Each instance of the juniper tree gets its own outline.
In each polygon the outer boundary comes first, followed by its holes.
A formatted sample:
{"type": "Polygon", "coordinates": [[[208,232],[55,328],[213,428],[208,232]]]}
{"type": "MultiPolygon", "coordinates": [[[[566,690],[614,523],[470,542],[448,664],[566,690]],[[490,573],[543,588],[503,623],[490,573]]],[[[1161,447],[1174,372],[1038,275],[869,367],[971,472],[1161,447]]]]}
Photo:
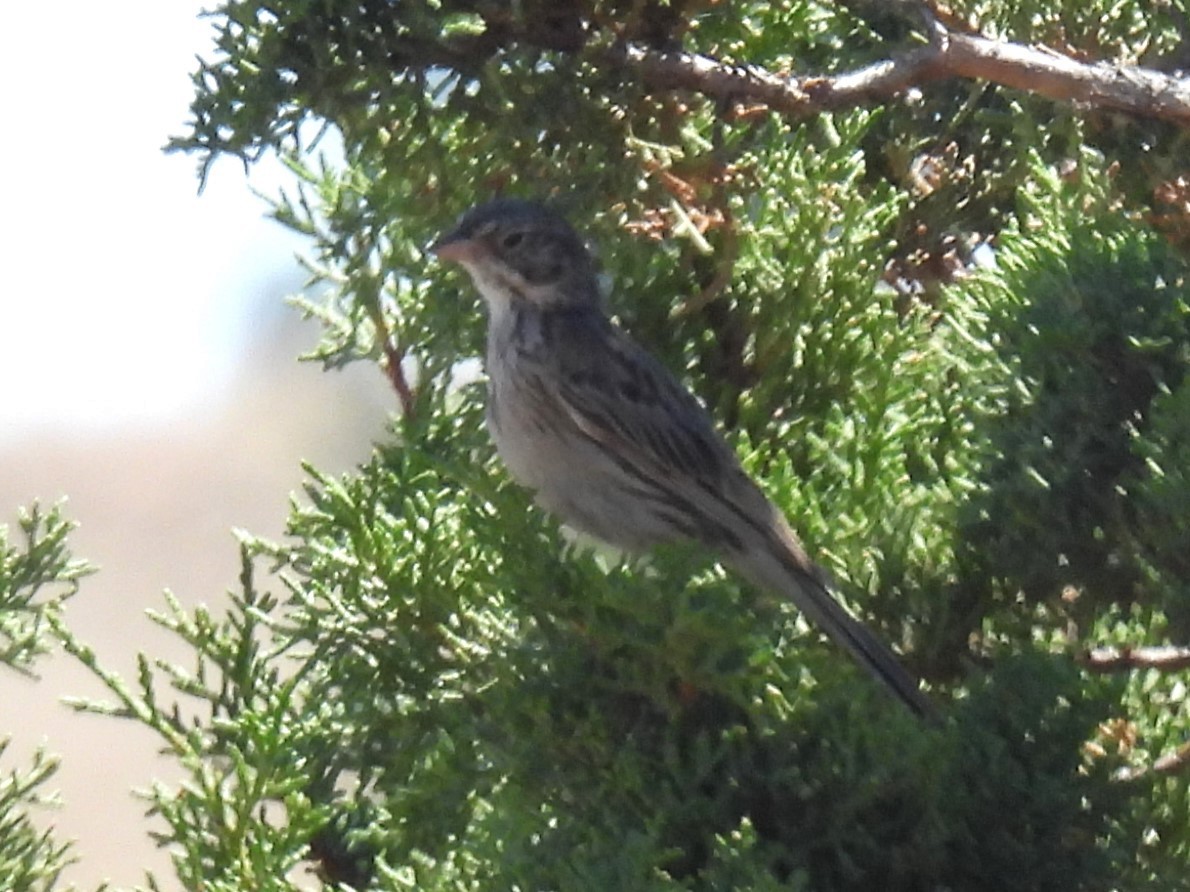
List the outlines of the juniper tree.
{"type": "MultiPolygon", "coordinates": [[[[19,513],[16,536],[10,536],[9,526],[0,525],[0,667],[31,675],[33,662],[51,647],[50,622],[59,613],[62,603],[77,591],[79,580],[89,572],[88,565],[72,558],[66,542],[71,526],[59,506],[46,510],[37,505],[19,513]]],[[[74,860],[69,842],[57,839],[51,831],[39,829],[35,813],[38,807],[56,804],[56,797],[45,788],[58,767],[57,758],[39,749],[27,768],[10,770],[0,778],[0,884],[14,892],[40,892],[54,888],[63,869],[74,860]]],[[[6,735],[0,738],[0,757],[11,744],[6,735]]],[[[0,728],[0,733],[7,734],[10,728],[0,728]]]]}
{"type": "Polygon", "coordinates": [[[325,325],[314,361],[376,363],[394,385],[390,435],[358,471],[335,479],[313,469],[281,543],[244,536],[241,587],[224,614],[170,604],[157,618],[194,650],[186,668],[144,658],[135,685],[109,674],[60,623],[64,644],[105,679],[116,698],[107,710],[150,726],[192,776],[184,786],[151,794],[183,885],[204,890],[291,887],[300,864],[313,861],[328,884],[385,889],[1167,889],[1185,886],[1190,852],[1186,673],[1189,449],[1186,242],[1184,15],[1138,2],[952,4],[637,2],[228,2],[211,14],[218,46],[196,71],[192,121],[171,146],[201,160],[281,153],[300,184],[271,205],[277,221],[309,236],[310,289],[298,305],[325,325]],[[788,608],[771,603],[689,549],[662,550],[642,565],[572,545],[500,471],[481,423],[482,384],[462,373],[481,352],[482,319],[466,285],[431,262],[424,247],[464,208],[496,193],[551,199],[598,244],[612,312],[700,396],[858,613],[899,648],[947,715],[942,729],[924,729],[889,703],[788,608]]]}

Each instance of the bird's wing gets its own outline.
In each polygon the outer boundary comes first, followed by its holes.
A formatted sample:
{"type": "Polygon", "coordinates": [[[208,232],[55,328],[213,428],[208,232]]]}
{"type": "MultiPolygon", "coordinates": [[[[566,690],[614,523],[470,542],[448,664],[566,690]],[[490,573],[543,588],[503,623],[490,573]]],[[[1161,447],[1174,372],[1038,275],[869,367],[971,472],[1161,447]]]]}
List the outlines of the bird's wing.
{"type": "Polygon", "coordinates": [[[781,515],[741,469],[735,455],[716,432],[707,413],[662,365],[602,316],[572,320],[559,313],[546,337],[553,346],[546,383],[560,407],[582,433],[605,448],[625,469],[670,491],[691,509],[691,528],[710,529],[733,566],[755,583],[789,598],[919,716],[934,716],[932,706],[890,650],[839,603],[781,515]]]}
{"type": "Polygon", "coordinates": [[[599,325],[592,324],[591,317],[574,320],[561,313],[554,321],[550,335],[555,348],[551,353],[553,368],[547,380],[563,410],[586,436],[615,450],[623,458],[641,465],[641,470],[685,477],[711,487],[721,487],[740,474],[737,457],[716,431],[706,410],[658,361],[607,320],[599,316],[599,325]]]}

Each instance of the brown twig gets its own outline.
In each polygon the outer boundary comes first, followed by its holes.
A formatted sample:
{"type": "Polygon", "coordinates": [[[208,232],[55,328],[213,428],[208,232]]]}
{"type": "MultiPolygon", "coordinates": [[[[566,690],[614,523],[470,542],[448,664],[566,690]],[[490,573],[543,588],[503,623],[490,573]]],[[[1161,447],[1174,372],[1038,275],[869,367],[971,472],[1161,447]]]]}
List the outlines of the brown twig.
{"type": "Polygon", "coordinates": [[[1152,771],[1162,774],[1172,774],[1190,765],[1190,741],[1180,746],[1173,751],[1160,757],[1153,763],[1152,771]]]}
{"type": "MultiPolygon", "coordinates": [[[[1161,671],[1174,671],[1190,668],[1190,647],[1166,646],[1151,646],[1131,648],[1100,647],[1092,649],[1077,657],[1077,661],[1091,672],[1105,673],[1138,669],[1155,669],[1161,671]]],[[[1139,780],[1151,774],[1172,775],[1190,767],[1190,741],[1153,760],[1152,764],[1124,768],[1116,775],[1116,779],[1126,782],[1139,780]]],[[[1135,744],[1135,731],[1127,732],[1126,738],[1130,747],[1135,744]]],[[[1135,728],[1131,722],[1120,720],[1118,727],[1135,728]]]]}
{"type": "Polygon", "coordinates": [[[1190,647],[1164,646],[1151,646],[1131,648],[1098,647],[1088,651],[1078,657],[1078,662],[1091,672],[1104,673],[1137,669],[1156,669],[1162,671],[1174,671],[1190,668],[1190,647]]]}
{"type": "Polygon", "coordinates": [[[1172,751],[1157,758],[1151,765],[1126,768],[1117,774],[1117,779],[1126,782],[1139,780],[1151,774],[1168,775],[1176,774],[1190,766],[1190,741],[1176,748],[1172,751]]]}
{"type": "Polygon", "coordinates": [[[407,419],[412,417],[414,411],[415,397],[402,369],[403,351],[396,343],[391,333],[378,303],[373,302],[368,305],[368,312],[376,329],[376,333],[385,357],[384,370],[397,395],[402,408],[402,414],[407,419]]]}
{"type": "Polygon", "coordinates": [[[636,69],[646,81],[657,86],[692,90],[713,98],[761,102],[776,112],[799,117],[885,99],[933,81],[956,77],[986,80],[1061,101],[1077,102],[1190,125],[1190,78],[1173,76],[1158,71],[1106,62],[1083,63],[1049,50],[952,31],[935,21],[931,29],[929,44],[891,59],[840,75],[784,78],[756,66],[728,64],[707,56],[681,52],[661,52],[622,42],[603,51],[614,64],[636,69]]]}

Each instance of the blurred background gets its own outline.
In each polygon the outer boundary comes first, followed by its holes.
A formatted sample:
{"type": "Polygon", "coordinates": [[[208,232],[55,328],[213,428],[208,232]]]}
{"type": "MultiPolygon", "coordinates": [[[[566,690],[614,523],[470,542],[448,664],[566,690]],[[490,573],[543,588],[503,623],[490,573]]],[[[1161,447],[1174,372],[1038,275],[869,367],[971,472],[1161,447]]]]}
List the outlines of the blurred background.
{"type": "MultiPolygon", "coordinates": [[[[348,471],[381,439],[394,400],[376,368],[364,365],[329,374],[294,358],[316,342],[317,330],[283,302],[304,280],[294,256],[304,245],[265,217],[266,205],[252,190],[270,194],[291,181],[279,163],[261,162],[250,173],[227,161],[215,165],[203,195],[197,195],[196,158],[160,152],[188,115],[195,55],[212,56],[211,25],[199,17],[203,4],[189,0],[120,0],[103,4],[71,0],[60,4],[17,4],[6,10],[0,54],[0,100],[8,118],[0,154],[5,183],[0,309],[0,522],[13,526],[19,506],[68,498],[66,514],[80,524],[72,539],[73,552],[101,567],[69,604],[66,618],[108,667],[130,677],[138,650],[170,659],[184,652],[144,614],[162,606],[166,587],[187,603],[217,607],[239,572],[234,526],[270,537],[281,536],[291,494],[302,485],[301,459],[330,472],[348,471]]],[[[143,882],[145,868],[154,869],[165,888],[175,888],[166,856],[146,836],[152,824],[132,790],[172,780],[147,731],[115,720],[74,714],[59,701],[65,695],[103,696],[98,684],[60,654],[37,663],[37,682],[0,668],[0,735],[14,738],[0,772],[27,765],[38,745],[63,757],[54,782],[64,805],[34,816],[61,839],[75,839],[78,861],[64,878],[88,890],[106,878],[120,888],[143,882]]]]}

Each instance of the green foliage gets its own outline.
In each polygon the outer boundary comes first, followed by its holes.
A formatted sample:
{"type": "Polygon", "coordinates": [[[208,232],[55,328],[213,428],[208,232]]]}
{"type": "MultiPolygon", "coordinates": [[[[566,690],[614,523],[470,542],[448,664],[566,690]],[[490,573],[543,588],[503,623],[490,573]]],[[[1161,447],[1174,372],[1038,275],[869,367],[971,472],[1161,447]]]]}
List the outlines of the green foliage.
{"type": "MultiPolygon", "coordinates": [[[[618,42],[685,49],[780,70],[848,70],[921,38],[903,6],[871,3],[450,2],[228,1],[214,14],[219,52],[198,72],[190,132],[173,143],[203,159],[280,149],[300,183],[272,205],[276,219],[311,238],[311,294],[299,303],[326,331],[313,357],[331,366],[403,356],[418,398],[368,464],[342,479],[311,474],[283,544],[244,537],[241,585],[224,616],[171,604],[157,619],[194,651],[191,669],[143,656],[135,685],[110,674],[59,620],[50,618],[69,650],[107,684],[113,704],[79,704],[148,725],[189,774],[183,786],[147,794],[188,889],[288,889],[305,859],[330,883],[381,889],[1173,889],[1190,859],[1190,795],[1185,774],[1155,768],[1190,737],[1186,672],[1100,679],[1076,668],[1082,647],[1186,640],[1190,334],[1185,259],[1147,224],[1152,186],[1177,166],[1180,133],[1110,120],[982,84],[938,83],[900,105],[790,122],[724,110],[696,95],[649,89],[614,62],[618,42]],[[667,549],[633,564],[567,541],[500,472],[481,422],[482,391],[459,372],[482,351],[482,319],[467,285],[428,262],[423,248],[462,208],[500,191],[552,198],[597,244],[613,313],[701,395],[852,604],[928,679],[948,718],[941,729],[921,729],[783,606],[741,586],[693,548],[667,549]],[[307,123],[342,140],[341,163],[311,157],[307,123]],[[262,566],[277,572],[278,596],[256,582],[262,566]]],[[[1139,3],[1100,1],[1038,13],[1036,4],[978,2],[958,8],[992,28],[1126,59],[1173,51],[1172,11],[1145,32],[1139,3]]]]}
{"type": "MultiPolygon", "coordinates": [[[[22,771],[14,770],[0,778],[0,880],[5,888],[20,892],[39,892],[57,887],[59,874],[73,859],[69,843],[57,842],[49,830],[39,831],[29,814],[29,808],[56,804],[55,798],[44,793],[41,789],[57,770],[57,760],[39,750],[35,755],[31,767],[22,771]]],[[[9,740],[0,740],[0,757],[8,750],[9,740]]]]}
{"type": "Polygon", "coordinates": [[[1024,0],[958,0],[948,6],[952,12],[966,17],[990,36],[1008,37],[1019,42],[1038,43],[1091,54],[1096,58],[1136,63],[1159,54],[1171,54],[1178,48],[1184,23],[1174,4],[1164,3],[1139,4],[1123,3],[1117,0],[1064,0],[1039,6],[1024,0]]]}
{"type": "MultiPolygon", "coordinates": [[[[57,615],[61,602],[75,593],[80,578],[90,571],[88,567],[70,556],[66,539],[72,527],[57,505],[45,513],[37,504],[17,517],[22,543],[10,544],[8,527],[0,524],[0,663],[29,674],[31,661],[48,650],[47,625],[57,615]]],[[[55,888],[61,871],[74,859],[69,844],[57,841],[49,830],[38,831],[29,808],[56,804],[56,799],[42,789],[57,769],[57,760],[39,749],[28,769],[11,771],[0,777],[0,887],[17,892],[39,892],[55,888]]],[[[0,737],[0,757],[8,750],[10,740],[0,737]]]]}
{"type": "MultiPolygon", "coordinates": [[[[923,733],[893,702],[855,682],[786,609],[741,609],[741,593],[710,568],[689,579],[690,553],[663,553],[646,573],[583,553],[559,560],[563,545],[510,485],[475,484],[476,471],[408,445],[381,454],[358,475],[338,480],[315,476],[291,522],[292,546],[246,541],[243,589],[222,621],[176,609],[159,620],[193,646],[200,661],[192,672],[144,660],[136,694],[71,644],[118,695],[109,711],[153,726],[192,776],[180,790],[154,789],[150,798],[182,845],[174,860],[187,886],[287,888],[279,879],[314,848],[324,874],[386,888],[716,889],[721,888],[997,888],[1024,865],[1036,871],[1036,889],[1078,889],[1102,867],[1106,856],[1094,845],[1118,796],[1105,780],[1106,762],[1087,772],[1078,748],[1105,715],[1103,699],[1084,692],[1067,661],[1039,655],[1004,661],[995,677],[972,690],[947,732],[923,733]],[[255,590],[250,555],[280,562],[285,602],[255,590]],[[155,691],[160,676],[210,710],[187,721],[155,691]]],[[[452,434],[454,418],[438,414],[430,438],[452,434]]]]}
{"type": "MultiPolygon", "coordinates": [[[[1153,590],[1151,572],[1166,569],[1168,519],[1138,508],[1133,490],[1159,491],[1164,482],[1160,466],[1146,463],[1160,437],[1162,458],[1178,468],[1188,455],[1169,439],[1170,422],[1158,401],[1181,389],[1190,363],[1190,266],[1155,234],[1107,206],[1106,182],[1092,171],[1096,158],[1089,157],[1084,187],[1061,187],[1055,180],[1043,181],[1040,194],[1025,196],[1021,228],[1004,234],[996,272],[979,280],[1001,351],[1011,362],[1013,381],[997,411],[980,427],[989,457],[984,474],[985,491],[967,503],[964,530],[972,560],[966,565],[970,584],[999,585],[1005,596],[1045,601],[1063,595],[1078,606],[1073,615],[1086,618],[1112,604],[1127,604],[1153,590]]],[[[1169,566],[1171,580],[1179,576],[1176,564],[1169,566]]]]}
{"type": "Polygon", "coordinates": [[[64,647],[106,685],[116,701],[73,700],[74,708],[139,722],[159,735],[163,749],[188,771],[187,783],[177,791],[157,784],[143,795],[168,829],[157,834],[158,841],[177,845],[172,859],[185,888],[215,890],[288,888],[284,880],[327,815],[311,805],[304,784],[302,752],[309,736],[324,738],[326,715],[313,705],[299,712],[294,709],[295,691],[302,681],[271,647],[268,616],[277,602],[256,590],[246,545],[240,591],[233,596],[227,617],[216,619],[202,606],[189,615],[173,597],[167,595],[168,611],[149,616],[187,644],[196,657],[192,670],[140,654],[135,687],[100,665],[93,652],[57,618],[51,620],[64,647]],[[164,676],[170,691],[163,697],[157,684],[164,676]],[[186,712],[178,701],[179,694],[188,699],[186,712]]]}
{"type": "Polygon", "coordinates": [[[86,564],[72,559],[67,546],[67,537],[73,526],[62,514],[60,506],[55,506],[46,513],[36,503],[30,510],[19,513],[18,524],[23,544],[10,544],[8,527],[0,524],[0,663],[23,671],[35,657],[46,650],[46,616],[60,606],[61,602],[75,593],[79,579],[91,571],[86,564]],[[47,590],[53,594],[50,598],[44,597],[47,590]]]}
{"type": "MultiPolygon", "coordinates": [[[[1184,544],[1190,540],[1190,521],[1185,510],[1190,501],[1190,381],[1184,377],[1172,390],[1160,385],[1149,405],[1146,429],[1132,446],[1132,453],[1144,466],[1137,465],[1131,476],[1136,508],[1137,537],[1135,558],[1146,585],[1167,595],[1157,603],[1170,618],[1171,629],[1178,640],[1190,639],[1190,559],[1184,544]]],[[[1188,311],[1184,299],[1180,308],[1183,315],[1188,311]]]]}

